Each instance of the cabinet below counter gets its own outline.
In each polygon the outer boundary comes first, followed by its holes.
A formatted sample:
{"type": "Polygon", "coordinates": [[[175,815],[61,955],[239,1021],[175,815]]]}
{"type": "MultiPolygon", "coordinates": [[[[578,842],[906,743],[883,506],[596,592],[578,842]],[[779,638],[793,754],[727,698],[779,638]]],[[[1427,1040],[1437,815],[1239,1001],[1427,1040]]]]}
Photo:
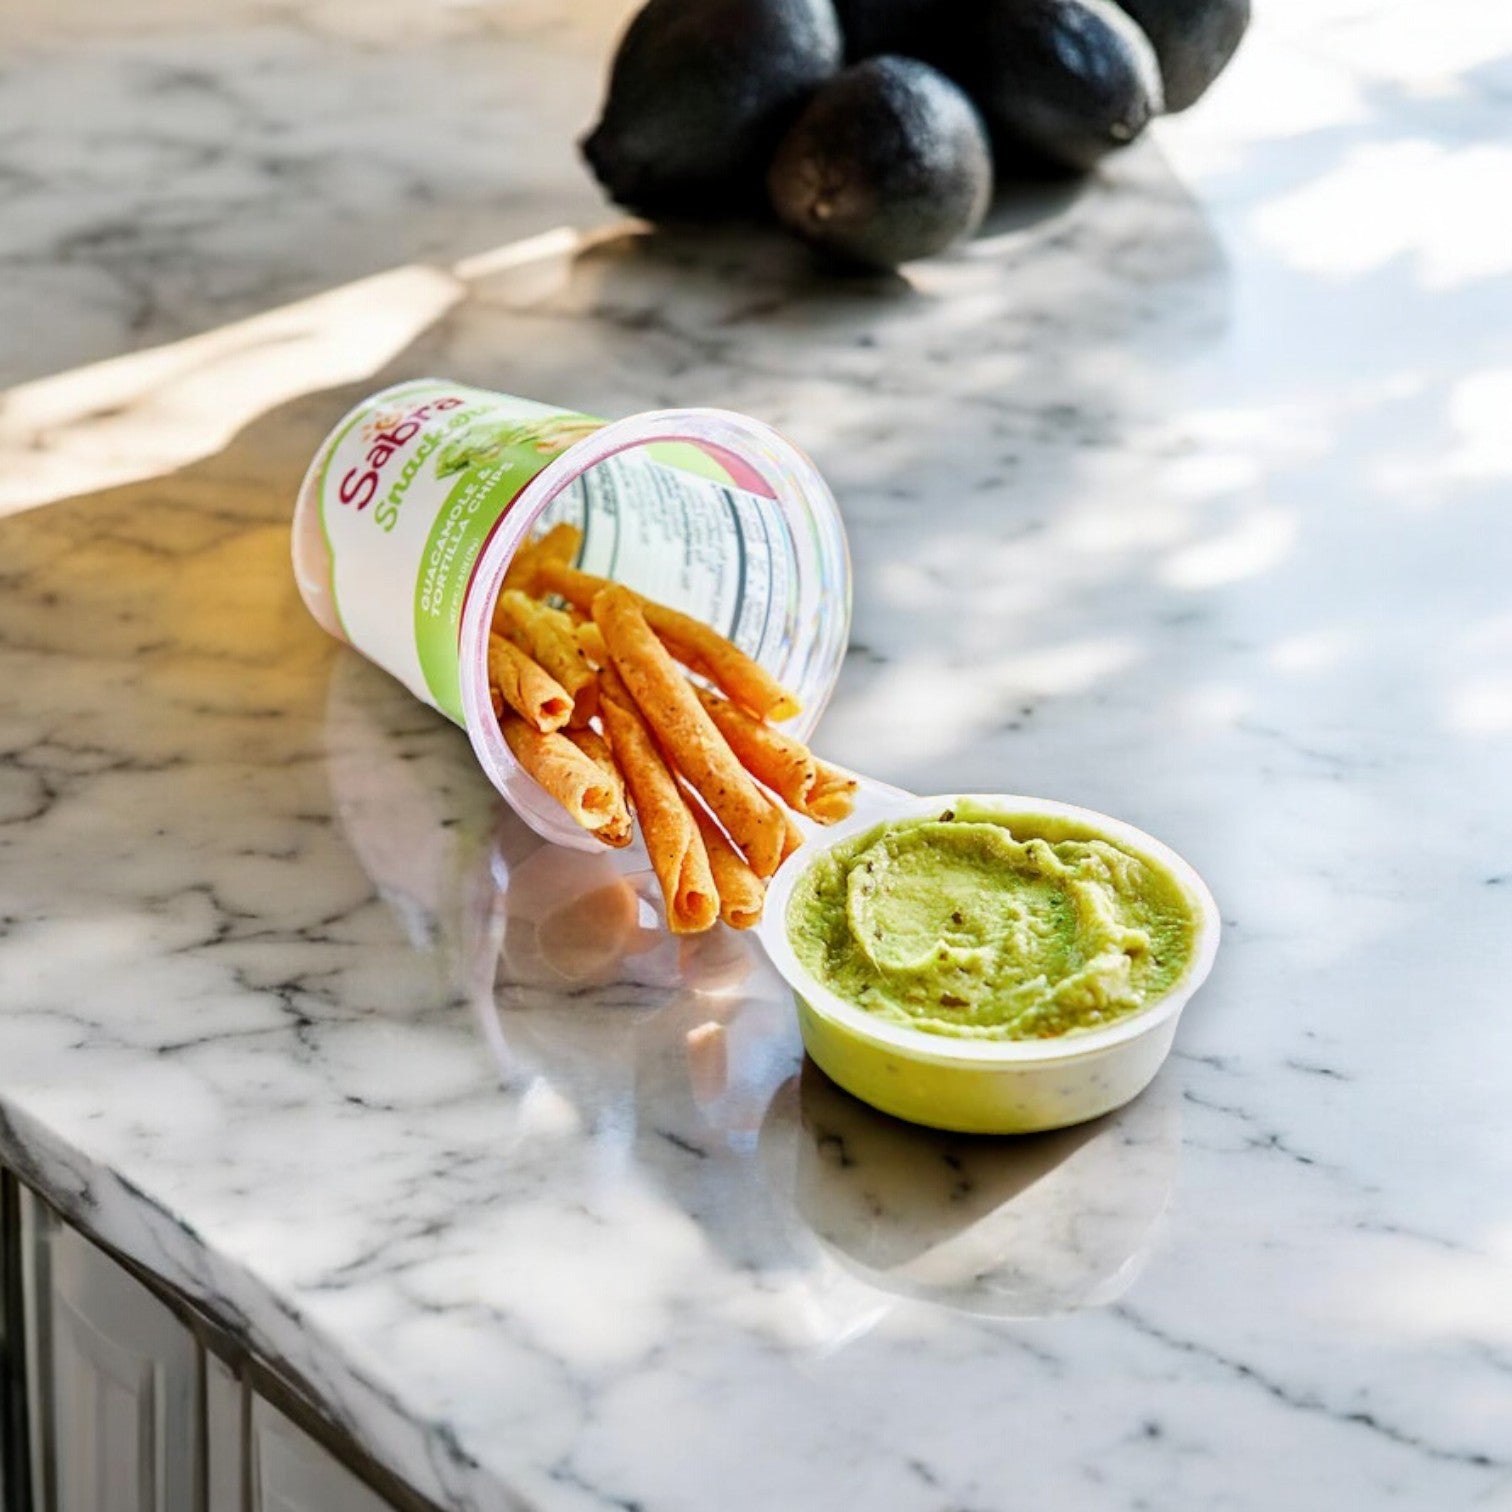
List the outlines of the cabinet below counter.
{"type": "Polygon", "coordinates": [[[0,1455],[0,1487],[6,1512],[421,1512],[428,1505],[364,1461],[360,1452],[319,1421],[186,1300],[117,1259],[59,1216],[44,1200],[0,1167],[0,1272],[4,1305],[0,1315],[0,1372],[3,1376],[4,1453],[0,1455]]]}

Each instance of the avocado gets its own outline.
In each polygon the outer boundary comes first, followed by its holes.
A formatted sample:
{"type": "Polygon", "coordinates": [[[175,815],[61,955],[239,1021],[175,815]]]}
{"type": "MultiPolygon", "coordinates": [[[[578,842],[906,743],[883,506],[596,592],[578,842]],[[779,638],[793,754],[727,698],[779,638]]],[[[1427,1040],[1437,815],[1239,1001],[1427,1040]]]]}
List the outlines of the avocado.
{"type": "Polygon", "coordinates": [[[759,199],[763,172],[779,139],[813,89],[840,66],[843,45],[831,0],[650,0],[631,21],[615,54],[601,119],[581,143],[582,154],[610,196],[625,207],[644,213],[702,217],[759,199]]]}
{"type": "Polygon", "coordinates": [[[842,261],[886,269],[936,252],[977,229],[991,196],[993,169],[986,132],[971,102],[953,83],[930,66],[910,58],[882,56],[849,67],[819,89],[780,144],[769,171],[768,190],[778,218],[804,240],[842,261]]]}
{"type": "Polygon", "coordinates": [[[1250,0],[1116,0],[1122,10],[1131,15],[1149,39],[1159,62],[1164,88],[1165,108],[1171,112],[1182,111],[1197,101],[1229,62],[1246,30],[1250,19],[1250,0]]]}
{"type": "Polygon", "coordinates": [[[1133,140],[1162,106],[1158,66],[1150,43],[1130,18],[1108,0],[983,0],[961,16],[961,25],[942,46],[941,65],[971,95],[988,125],[1000,171],[1042,162],[1073,169],[1089,169],[1108,152],[1133,140]]]}

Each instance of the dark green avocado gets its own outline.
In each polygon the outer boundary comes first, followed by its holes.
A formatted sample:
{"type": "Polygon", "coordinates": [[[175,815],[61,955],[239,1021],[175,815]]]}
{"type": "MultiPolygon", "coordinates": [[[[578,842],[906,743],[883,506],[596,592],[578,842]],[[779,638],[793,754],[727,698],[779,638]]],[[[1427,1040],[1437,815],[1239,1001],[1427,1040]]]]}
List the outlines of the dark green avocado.
{"type": "Polygon", "coordinates": [[[1122,10],[1131,15],[1149,39],[1158,59],[1163,81],[1165,108],[1171,112],[1183,111],[1198,100],[1229,62],[1249,25],[1251,0],[1116,0],[1122,10]]]}
{"type": "Polygon", "coordinates": [[[777,142],[816,86],[835,72],[841,63],[842,43],[831,0],[650,0],[631,21],[614,58],[601,119],[580,145],[584,156],[610,197],[628,208],[653,215],[704,217],[759,200],[762,176],[777,142]]]}
{"type": "Polygon", "coordinates": [[[1153,48],[1137,25],[1109,0],[985,0],[961,13],[961,27],[944,46],[941,65],[968,91],[987,123],[1001,172],[1037,162],[1085,171],[1109,152],[1134,140],[1161,107],[1161,84],[1153,48]]]}
{"type": "Polygon", "coordinates": [[[888,269],[937,252],[977,229],[990,200],[993,172],[985,128],[967,97],[940,72],[912,58],[883,56],[854,65],[820,88],[783,140],[767,175],[770,197],[778,218],[800,237],[839,260],[888,269]]]}

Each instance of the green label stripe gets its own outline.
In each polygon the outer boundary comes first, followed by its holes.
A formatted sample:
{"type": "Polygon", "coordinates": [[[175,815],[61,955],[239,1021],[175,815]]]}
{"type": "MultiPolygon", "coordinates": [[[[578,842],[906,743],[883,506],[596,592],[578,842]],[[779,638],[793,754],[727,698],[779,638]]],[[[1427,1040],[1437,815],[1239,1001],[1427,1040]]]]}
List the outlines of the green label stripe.
{"type": "Polygon", "coordinates": [[[686,442],[657,442],[646,445],[645,452],[650,458],[661,465],[713,481],[723,486],[731,486],[732,480],[728,471],[717,461],[694,444],[686,442]]]}
{"type": "Polygon", "coordinates": [[[526,484],[562,451],[603,424],[601,420],[567,411],[538,418],[491,420],[466,428],[439,451],[435,462],[436,478],[457,477],[433,521],[418,567],[414,603],[414,637],[420,668],[435,705],[455,722],[465,725],[460,690],[459,637],[465,600],[478,557],[497,524],[526,484]]]}
{"type": "Polygon", "coordinates": [[[497,523],[522,488],[549,459],[534,458],[523,466],[518,460],[468,470],[448,494],[432,526],[419,567],[414,604],[415,643],[426,683],[438,708],[459,724],[464,724],[460,690],[459,641],[461,620],[467,591],[478,556],[497,523]]]}
{"type": "MultiPolygon", "coordinates": [[[[459,636],[465,600],[477,560],[498,522],[525,486],[563,449],[604,422],[565,412],[547,418],[473,426],[437,455],[437,477],[458,476],[433,521],[417,571],[414,607],[415,644],[424,680],[437,707],[459,724],[464,724],[460,688],[459,636]]],[[[646,448],[659,463],[729,485],[729,473],[699,449],[686,443],[659,443],[646,448]]]]}

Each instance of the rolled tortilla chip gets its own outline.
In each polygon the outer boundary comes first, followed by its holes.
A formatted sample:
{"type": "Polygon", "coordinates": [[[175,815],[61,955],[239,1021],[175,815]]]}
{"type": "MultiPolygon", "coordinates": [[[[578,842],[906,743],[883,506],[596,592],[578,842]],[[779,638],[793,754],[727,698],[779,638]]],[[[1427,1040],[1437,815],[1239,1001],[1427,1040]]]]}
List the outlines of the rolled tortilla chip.
{"type": "MultiPolygon", "coordinates": [[[[700,620],[633,593],[649,625],[668,650],[683,665],[713,682],[741,707],[762,719],[783,720],[799,713],[801,706],[797,698],[780,684],[760,664],[700,620]]],[[[595,594],[610,585],[609,580],[554,563],[544,563],[535,578],[536,591],[557,593],[576,607],[590,611],[595,594]]]]}
{"type": "Polygon", "coordinates": [[[668,926],[673,933],[690,934],[708,930],[718,917],[719,900],[708,856],[694,818],[631,696],[611,669],[602,674],[600,713],[614,757],[623,772],[645,840],[647,851],[664,897],[668,926]]]}
{"type": "Polygon", "coordinates": [[[534,584],[539,569],[544,563],[571,564],[581,544],[582,533],[580,528],[565,521],[552,526],[543,536],[525,542],[517,549],[506,570],[503,586],[505,590],[535,591],[534,584]]]}
{"type": "Polygon", "coordinates": [[[509,748],[522,767],[586,829],[596,833],[613,820],[616,812],[616,789],[599,765],[568,739],[560,734],[539,732],[521,718],[506,716],[500,725],[509,748]]]}
{"type": "Polygon", "coordinates": [[[518,590],[507,589],[498,596],[493,615],[493,629],[522,650],[562,686],[574,702],[570,724],[584,727],[597,711],[597,677],[577,641],[568,617],[518,590]]]}
{"type": "Polygon", "coordinates": [[[615,670],[670,759],[704,799],[759,877],[770,877],[780,863],[783,834],[782,814],[743,767],[650,627],[632,593],[616,584],[597,593],[592,608],[615,670]]]}
{"type": "Polygon", "coordinates": [[[849,816],[853,812],[858,785],[857,780],[843,771],[816,760],[816,780],[803,811],[806,816],[827,825],[849,816]]]}
{"type": "Polygon", "coordinates": [[[569,721],[573,711],[573,700],[563,687],[540,666],[510,641],[492,633],[489,638],[488,663],[490,681],[505,703],[538,731],[546,733],[559,729],[569,721]]]}
{"type": "Polygon", "coordinates": [[[570,565],[580,549],[583,537],[582,530],[577,526],[565,521],[560,521],[534,542],[537,565],[549,563],[570,565]]]}
{"type": "Polygon", "coordinates": [[[593,600],[597,593],[611,584],[609,579],[587,573],[572,567],[559,564],[550,564],[543,569],[535,586],[537,594],[554,593],[579,610],[591,614],[593,600]]]}
{"type": "Polygon", "coordinates": [[[579,647],[592,665],[602,667],[608,663],[609,657],[602,635],[593,620],[589,619],[574,628],[579,647]]]}
{"type": "Polygon", "coordinates": [[[689,616],[659,606],[653,610],[656,631],[670,652],[686,667],[715,683],[731,700],[760,718],[781,721],[797,715],[803,707],[795,695],[776,681],[766,669],[709,626],[689,616]]]}
{"type": "Polygon", "coordinates": [[[529,591],[533,584],[537,562],[536,543],[527,540],[517,548],[506,569],[501,591],[519,590],[529,591]]]}
{"type": "Polygon", "coordinates": [[[807,804],[817,779],[816,760],[801,742],[757,719],[725,698],[701,688],[696,690],[699,700],[740,761],[751,774],[797,812],[807,812],[807,804]]]}
{"type": "Polygon", "coordinates": [[[698,798],[690,795],[689,805],[705,846],[718,895],[720,918],[733,929],[749,929],[761,920],[766,887],[741,856],[698,798]]]}
{"type": "Polygon", "coordinates": [[[592,728],[569,728],[564,735],[605,774],[613,787],[615,802],[612,816],[594,832],[608,844],[617,848],[628,846],[633,838],[633,824],[628,805],[624,777],[605,738],[592,728]]]}
{"type": "Polygon", "coordinates": [[[832,824],[852,813],[858,786],[857,779],[815,757],[799,740],[752,717],[748,713],[707,690],[698,689],[698,697],[747,769],[796,811],[822,824],[832,824]]]}

